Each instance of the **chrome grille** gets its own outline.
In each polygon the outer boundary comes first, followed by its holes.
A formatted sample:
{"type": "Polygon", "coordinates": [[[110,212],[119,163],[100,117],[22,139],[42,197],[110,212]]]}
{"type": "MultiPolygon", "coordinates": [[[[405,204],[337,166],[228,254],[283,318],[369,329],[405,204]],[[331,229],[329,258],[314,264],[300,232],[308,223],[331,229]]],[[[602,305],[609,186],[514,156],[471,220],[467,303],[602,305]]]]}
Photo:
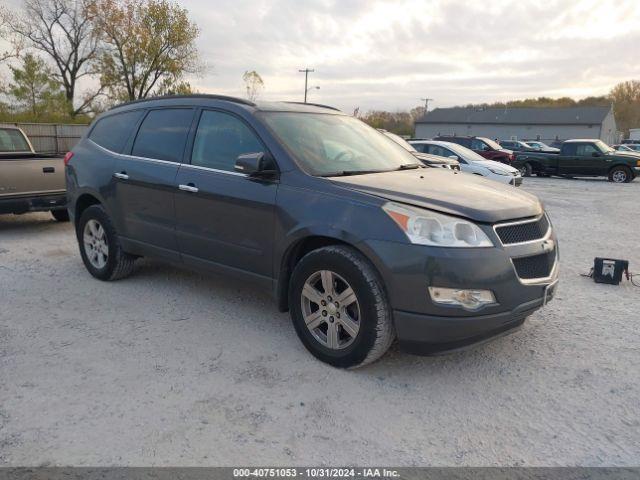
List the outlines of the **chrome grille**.
{"type": "Polygon", "coordinates": [[[508,245],[525,242],[539,240],[545,237],[549,229],[549,223],[546,215],[542,215],[539,219],[529,221],[507,224],[503,226],[499,225],[495,226],[495,230],[503,245],[508,245]]]}

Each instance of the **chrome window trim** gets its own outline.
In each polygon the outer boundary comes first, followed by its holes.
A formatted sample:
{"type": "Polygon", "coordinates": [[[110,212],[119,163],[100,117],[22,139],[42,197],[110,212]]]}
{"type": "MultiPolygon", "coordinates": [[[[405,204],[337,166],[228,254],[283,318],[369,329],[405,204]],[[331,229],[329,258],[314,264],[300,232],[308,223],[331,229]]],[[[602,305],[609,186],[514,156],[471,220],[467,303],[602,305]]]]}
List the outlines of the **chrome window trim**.
{"type": "Polygon", "coordinates": [[[497,238],[500,243],[503,247],[508,248],[521,245],[525,245],[543,241],[547,239],[551,236],[551,229],[552,231],[551,223],[548,217],[545,212],[541,215],[532,219],[494,224],[492,227],[497,238]],[[531,223],[535,223],[541,220],[542,216],[547,218],[548,228],[544,235],[540,238],[523,242],[504,244],[501,239],[497,231],[498,228],[531,223]]]}
{"type": "Polygon", "coordinates": [[[183,167],[201,170],[231,175],[236,176],[244,177],[248,177],[248,174],[232,171],[218,169],[197,165],[183,163],[180,167],[183,167]]]}
{"type": "Polygon", "coordinates": [[[154,163],[174,165],[181,167],[191,168],[236,176],[244,177],[248,177],[248,174],[217,169],[191,164],[151,158],[136,156],[114,152],[98,144],[89,138],[88,141],[99,148],[111,154],[128,159],[137,160],[154,163]]]}

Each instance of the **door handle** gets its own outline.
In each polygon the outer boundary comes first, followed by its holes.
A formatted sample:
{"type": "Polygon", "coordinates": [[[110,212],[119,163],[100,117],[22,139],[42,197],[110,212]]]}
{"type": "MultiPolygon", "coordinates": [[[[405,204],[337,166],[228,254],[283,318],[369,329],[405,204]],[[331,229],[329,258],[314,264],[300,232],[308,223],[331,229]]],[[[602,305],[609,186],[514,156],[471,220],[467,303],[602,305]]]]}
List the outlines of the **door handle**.
{"type": "Polygon", "coordinates": [[[127,172],[117,172],[113,174],[113,177],[123,180],[128,180],[129,178],[129,176],[125,173],[127,172]]]}
{"type": "Polygon", "coordinates": [[[55,173],[55,168],[53,167],[43,167],[42,171],[44,172],[42,173],[55,173]]]}
{"type": "Polygon", "coordinates": [[[194,193],[196,193],[200,190],[192,183],[188,184],[180,184],[178,187],[180,190],[189,192],[194,193]]]}

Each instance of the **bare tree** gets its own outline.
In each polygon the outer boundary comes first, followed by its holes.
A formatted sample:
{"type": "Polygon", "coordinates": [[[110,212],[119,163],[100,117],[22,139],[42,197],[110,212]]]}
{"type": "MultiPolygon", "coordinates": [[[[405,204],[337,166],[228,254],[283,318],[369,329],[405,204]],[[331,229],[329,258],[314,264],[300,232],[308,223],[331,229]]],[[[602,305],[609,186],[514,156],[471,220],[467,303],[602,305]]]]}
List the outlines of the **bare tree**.
{"type": "Polygon", "coordinates": [[[259,94],[264,87],[264,83],[260,75],[254,70],[250,71],[245,71],[242,78],[245,84],[246,91],[248,100],[253,101],[257,98],[259,94]]]}
{"type": "Polygon", "coordinates": [[[12,30],[25,39],[29,45],[49,56],[54,63],[54,75],[62,84],[71,114],[75,116],[88,110],[92,101],[99,95],[100,89],[84,95],[76,108],[75,104],[78,79],[97,73],[91,69],[92,61],[97,57],[99,41],[93,30],[91,11],[92,0],[24,0],[23,16],[11,22],[12,30]]]}
{"type": "Polygon", "coordinates": [[[10,27],[11,15],[5,6],[0,5],[0,38],[7,40],[10,44],[9,49],[0,52],[0,64],[3,63],[12,58],[17,58],[20,54],[21,48],[22,46],[19,38],[11,38],[11,29],[10,27]]]}

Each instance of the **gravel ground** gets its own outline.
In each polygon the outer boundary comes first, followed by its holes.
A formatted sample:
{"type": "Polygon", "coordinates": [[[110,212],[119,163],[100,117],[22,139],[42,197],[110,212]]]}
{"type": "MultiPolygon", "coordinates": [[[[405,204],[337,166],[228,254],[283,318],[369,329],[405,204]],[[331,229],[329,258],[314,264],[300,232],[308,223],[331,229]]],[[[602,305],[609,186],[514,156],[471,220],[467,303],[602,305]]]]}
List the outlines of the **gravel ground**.
{"type": "Polygon", "coordinates": [[[393,349],[380,362],[356,371],[335,370],[313,359],[298,341],[287,314],[279,313],[267,294],[229,279],[205,276],[150,260],[142,261],[134,277],[108,284],[92,279],[82,265],[71,226],[54,222],[48,214],[0,217],[0,464],[11,465],[268,465],[343,464],[522,466],[608,465],[627,466],[640,464],[640,317],[638,311],[639,287],[597,285],[577,274],[588,271],[595,255],[627,258],[640,273],[639,221],[640,180],[628,185],[613,185],[602,180],[531,179],[523,187],[544,199],[558,233],[562,258],[561,283],[556,300],[529,318],[522,330],[470,351],[439,357],[414,357],[393,349]]]}

